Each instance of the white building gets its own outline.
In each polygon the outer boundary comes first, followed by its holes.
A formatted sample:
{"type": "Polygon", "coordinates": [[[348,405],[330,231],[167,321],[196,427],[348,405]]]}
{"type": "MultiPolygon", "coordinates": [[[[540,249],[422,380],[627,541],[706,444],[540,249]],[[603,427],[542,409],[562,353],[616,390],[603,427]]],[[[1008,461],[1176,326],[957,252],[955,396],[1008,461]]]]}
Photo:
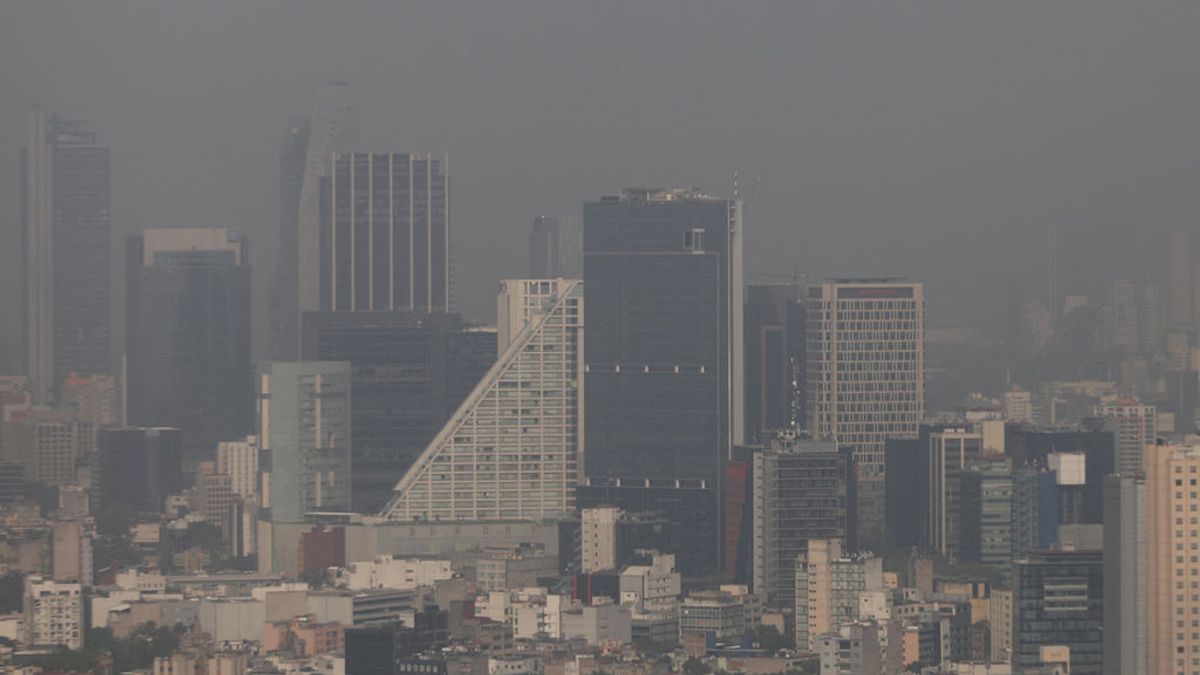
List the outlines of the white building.
{"type": "Polygon", "coordinates": [[[84,632],[83,621],[82,586],[78,583],[60,583],[46,580],[38,576],[29,576],[25,578],[24,595],[24,609],[25,643],[29,646],[48,646],[61,645],[73,650],[82,649],[84,632]]]}
{"type": "Polygon", "coordinates": [[[675,569],[675,556],[671,554],[663,554],[654,552],[649,564],[627,566],[621,573],[619,578],[620,600],[622,604],[633,604],[643,611],[652,611],[671,608],[677,605],[681,591],[681,575],[675,569]]]}
{"type": "Polygon", "coordinates": [[[560,517],[575,511],[575,494],[583,452],[582,414],[583,402],[583,282],[565,279],[504,281],[498,300],[498,360],[396,486],[395,493],[382,515],[392,521],[447,521],[542,520],[560,517]]]}
{"type": "Polygon", "coordinates": [[[615,569],[617,563],[617,524],[621,517],[621,510],[616,507],[607,507],[583,508],[581,516],[581,571],[585,574],[615,569]]]}
{"type": "Polygon", "coordinates": [[[1004,392],[1004,416],[1007,421],[1022,424],[1034,424],[1035,418],[1033,396],[1030,391],[1019,389],[1014,389],[1004,392]]]}
{"type": "Polygon", "coordinates": [[[838,280],[810,287],[808,297],[806,353],[809,409],[809,429],[817,440],[826,440],[852,448],[859,468],[858,515],[860,540],[867,545],[883,544],[884,450],[887,439],[915,438],[924,413],[925,391],[925,308],[923,284],[889,279],[838,280]]]}
{"type": "Polygon", "coordinates": [[[218,443],[217,456],[217,474],[230,475],[233,492],[241,497],[254,498],[258,492],[259,450],[257,436],[250,435],[239,441],[226,441],[218,443]]]}
{"type": "Polygon", "coordinates": [[[381,555],[369,562],[350,562],[343,568],[337,568],[333,573],[335,585],[354,590],[360,590],[381,588],[407,590],[423,586],[432,586],[437,581],[453,578],[450,560],[396,559],[389,555],[381,555]]]}

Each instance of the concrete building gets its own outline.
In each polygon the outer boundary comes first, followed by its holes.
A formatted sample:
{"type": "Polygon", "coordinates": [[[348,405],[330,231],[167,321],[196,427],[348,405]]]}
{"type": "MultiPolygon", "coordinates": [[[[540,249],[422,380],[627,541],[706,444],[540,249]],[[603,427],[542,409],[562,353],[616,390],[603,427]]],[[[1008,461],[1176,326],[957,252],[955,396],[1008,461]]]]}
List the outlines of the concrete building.
{"type": "MultiPolygon", "coordinates": [[[[1029,553],[1024,559],[1016,561],[1013,568],[1014,590],[1012,661],[1013,669],[1021,672],[1042,665],[1040,648],[1048,644],[1062,645],[1070,649],[1070,672],[1076,675],[1098,675],[1102,673],[1104,632],[1103,628],[1103,578],[1102,555],[1101,551],[1045,551],[1029,553]]],[[[1155,673],[1175,671],[1151,669],[1155,673]]]]}
{"type": "Polygon", "coordinates": [[[885,461],[884,446],[889,438],[916,438],[925,403],[925,308],[923,284],[890,279],[846,279],[810,287],[807,300],[807,363],[806,367],[808,427],[815,437],[853,448],[859,479],[857,516],[860,543],[872,547],[883,545],[885,461]]]}
{"type": "Polygon", "coordinates": [[[1147,503],[1146,480],[1139,475],[1115,475],[1106,476],[1104,487],[1104,585],[1103,594],[1104,616],[1104,675],[1147,675],[1147,630],[1148,626],[1147,561],[1148,532],[1152,527],[1147,520],[1147,503]]]}
{"type": "Polygon", "coordinates": [[[753,525],[753,588],[773,607],[794,607],[796,556],[807,550],[807,542],[813,539],[834,539],[853,542],[853,513],[854,463],[849,450],[841,450],[833,443],[800,440],[793,436],[780,436],[769,440],[768,448],[754,453],[752,473],[753,525]]]}
{"type": "Polygon", "coordinates": [[[308,614],[293,617],[282,621],[267,621],[262,627],[261,645],[264,653],[271,653],[286,650],[301,658],[322,654],[345,651],[345,626],[337,622],[320,622],[315,615],[308,614]]]}
{"type": "Polygon", "coordinates": [[[883,591],[882,559],[875,557],[860,555],[845,555],[840,540],[810,540],[806,552],[797,557],[795,578],[796,588],[795,616],[796,644],[799,651],[816,652],[821,635],[832,632],[841,622],[858,620],[862,593],[883,591]]]}
{"type": "Polygon", "coordinates": [[[266,602],[248,597],[207,597],[200,600],[198,620],[200,628],[215,642],[228,642],[259,641],[262,635],[266,614],[266,602]]]}
{"type": "Polygon", "coordinates": [[[60,400],[64,405],[74,408],[79,421],[91,424],[94,429],[118,425],[122,422],[121,395],[114,376],[98,374],[84,375],[72,373],[64,380],[60,400]]]}
{"type": "Polygon", "coordinates": [[[476,561],[476,582],[478,590],[482,592],[539,586],[542,579],[556,576],[559,572],[558,556],[548,553],[544,548],[528,545],[523,545],[511,548],[492,547],[476,561]]]}
{"type": "Polygon", "coordinates": [[[498,301],[498,349],[501,356],[400,481],[382,516],[393,521],[461,521],[540,520],[561,518],[575,511],[575,491],[583,461],[584,435],[581,426],[584,405],[583,378],[583,290],[577,280],[550,279],[503,281],[498,301]]]}
{"type": "Polygon", "coordinates": [[[227,474],[217,473],[214,462],[204,462],[199,465],[194,484],[189,495],[189,511],[201,516],[208,522],[220,527],[228,538],[229,533],[227,529],[227,520],[235,500],[231,476],[227,474]]]}
{"type": "Polygon", "coordinates": [[[583,232],[581,219],[576,216],[559,216],[548,215],[534,217],[529,239],[529,278],[583,278],[583,232]]]}
{"type": "Polygon", "coordinates": [[[619,585],[622,605],[631,602],[644,611],[650,612],[675,608],[678,603],[681,591],[681,575],[675,570],[675,555],[652,552],[642,564],[628,565],[620,574],[619,585]]]}
{"type": "Polygon", "coordinates": [[[949,428],[929,434],[929,522],[927,530],[932,548],[938,553],[956,561],[960,557],[961,503],[961,474],[970,464],[983,455],[983,437],[981,433],[967,428],[949,428]]]}
{"type": "Polygon", "coordinates": [[[52,549],[51,579],[60,582],[75,582],[90,586],[93,579],[93,529],[88,519],[56,520],[52,527],[52,549]]]}
{"type": "Polygon", "coordinates": [[[1013,618],[1013,590],[992,588],[990,594],[988,606],[988,622],[990,630],[990,658],[993,663],[1008,663],[1011,659],[1012,654],[1013,618]]]}
{"type": "Polygon", "coordinates": [[[346,511],[350,505],[351,446],[350,421],[351,408],[350,365],[344,362],[279,362],[262,365],[259,375],[258,434],[263,456],[261,499],[273,522],[301,522],[308,511],[346,511]]]}
{"type": "MultiPolygon", "coordinates": [[[[1190,660],[1200,647],[1200,629],[1178,623],[1180,616],[1190,617],[1194,611],[1200,611],[1200,597],[1194,588],[1180,587],[1181,579],[1189,579],[1200,571],[1192,546],[1198,544],[1195,509],[1200,508],[1200,445],[1150,445],[1145,448],[1144,464],[1145,472],[1146,587],[1145,594],[1147,609],[1147,669],[1150,673],[1192,671],[1199,667],[1190,660]]],[[[1129,570],[1122,569],[1122,581],[1129,579],[1129,570]]]]}
{"type": "Polygon", "coordinates": [[[378,513],[391,498],[395,484],[399,481],[496,361],[497,333],[468,326],[458,314],[399,311],[342,311],[304,313],[300,353],[304,360],[349,361],[354,402],[351,418],[353,446],[352,509],[362,513],[378,513]]]}
{"type": "Polygon", "coordinates": [[[745,617],[746,609],[742,598],[726,592],[718,591],[697,591],[689,594],[680,605],[679,622],[681,636],[689,634],[711,635],[717,644],[739,644],[742,637],[746,632],[747,622],[745,617]]]}
{"type": "Polygon", "coordinates": [[[32,575],[25,577],[23,603],[24,611],[25,646],[61,646],[71,649],[81,649],[83,645],[84,629],[83,621],[82,586],[78,583],[60,583],[37,576],[32,575]]]}
{"type": "Polygon", "coordinates": [[[607,643],[626,644],[631,641],[632,631],[631,614],[628,610],[617,604],[606,603],[589,605],[567,609],[561,613],[561,627],[563,639],[582,639],[590,646],[597,646],[607,643]]]}
{"type": "Polygon", "coordinates": [[[450,560],[441,559],[413,559],[405,558],[397,559],[390,555],[381,555],[368,562],[349,562],[345,568],[340,568],[334,572],[333,581],[338,586],[354,590],[374,589],[378,588],[406,590],[424,586],[432,586],[437,581],[453,578],[450,560]]]}
{"type": "Polygon", "coordinates": [[[117,503],[124,503],[143,513],[160,513],[167,495],[178,494],[183,488],[182,456],[179,430],[172,428],[124,428],[101,430],[98,437],[99,473],[99,508],[110,508],[117,503]]]}
{"type": "Polygon", "coordinates": [[[233,493],[240,497],[254,499],[258,494],[259,450],[258,438],[254,435],[248,435],[243,440],[219,442],[217,448],[216,473],[229,476],[233,493]]]}
{"type": "MultiPolygon", "coordinates": [[[[723,199],[695,190],[625,189],[622,194],[584,203],[584,278],[589,317],[586,348],[588,407],[586,419],[588,450],[586,471],[591,487],[622,486],[606,495],[617,506],[630,510],[672,511],[670,504],[687,498],[678,491],[697,490],[715,506],[720,503],[720,479],[733,445],[745,442],[742,262],[742,200],[723,199]]],[[[679,558],[687,573],[716,572],[721,559],[721,537],[711,536],[691,555],[679,558]]]]}
{"type": "Polygon", "coordinates": [[[63,486],[75,482],[77,462],[90,455],[95,443],[95,429],[91,424],[80,422],[73,410],[33,408],[12,413],[4,423],[0,446],[6,463],[23,466],[25,479],[53,486],[63,486]]]}
{"type": "Polygon", "coordinates": [[[1143,472],[1143,448],[1147,445],[1153,445],[1157,438],[1157,407],[1150,405],[1142,405],[1132,401],[1125,401],[1099,406],[1094,409],[1094,415],[1103,417],[1106,422],[1106,429],[1114,433],[1116,440],[1116,468],[1119,473],[1126,475],[1132,475],[1143,472]]]}
{"type": "Polygon", "coordinates": [[[617,567],[618,538],[618,523],[621,517],[621,510],[615,506],[586,508],[581,511],[581,571],[586,574],[611,570],[617,567]]]}
{"type": "Polygon", "coordinates": [[[224,228],[158,228],[128,237],[126,256],[126,391],[128,423],[140,426],[167,426],[180,428],[185,455],[198,460],[210,458],[218,442],[241,438],[252,431],[254,422],[253,372],[251,356],[251,275],[248,240],[239,230],[224,228]]]}
{"type": "Polygon", "coordinates": [[[407,310],[425,312],[450,312],[452,307],[451,230],[449,204],[448,157],[400,153],[353,153],[334,153],[326,176],[321,180],[320,308],[327,311],[407,310]]]}
{"type": "Polygon", "coordinates": [[[1021,389],[1012,389],[1005,392],[1004,397],[1004,416],[1007,421],[1016,424],[1033,424],[1035,420],[1033,397],[1031,392],[1021,389]]]}
{"type": "Polygon", "coordinates": [[[840,625],[836,632],[823,635],[816,651],[819,656],[821,675],[874,675],[884,672],[884,656],[881,644],[881,626],[873,620],[840,625]]]}
{"type": "Polygon", "coordinates": [[[40,108],[31,110],[28,143],[20,156],[24,191],[22,201],[25,363],[35,404],[48,404],[70,373],[101,374],[110,373],[110,169],[109,148],[101,144],[86,122],[68,120],[40,108]]]}

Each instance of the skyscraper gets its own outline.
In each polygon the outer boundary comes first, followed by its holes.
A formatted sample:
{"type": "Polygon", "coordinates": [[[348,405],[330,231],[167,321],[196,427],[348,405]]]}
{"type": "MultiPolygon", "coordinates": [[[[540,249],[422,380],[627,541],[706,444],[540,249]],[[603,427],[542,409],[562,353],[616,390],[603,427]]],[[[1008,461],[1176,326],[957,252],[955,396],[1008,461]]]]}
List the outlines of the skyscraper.
{"type": "Polygon", "coordinates": [[[253,370],[250,350],[251,328],[251,271],[248,262],[248,241],[237,230],[224,228],[147,229],[141,236],[130,236],[127,248],[127,388],[129,424],[144,426],[169,426],[181,429],[185,454],[195,460],[213,458],[217,442],[242,438],[254,430],[253,370]]]}
{"type": "MultiPolygon", "coordinates": [[[[1084,675],[1101,675],[1103,660],[1103,642],[1108,637],[1103,630],[1103,579],[1102,552],[1074,550],[1033,552],[1013,564],[1013,670],[1020,672],[1042,665],[1041,647],[1048,645],[1063,646],[1069,649],[1070,673],[1084,675]]],[[[1155,673],[1177,672],[1173,667],[1165,670],[1150,670],[1155,673]]]]}
{"type": "Polygon", "coordinates": [[[332,311],[405,310],[446,313],[451,310],[451,281],[448,158],[400,153],[339,153],[334,155],[328,175],[322,179],[320,270],[321,278],[320,307],[332,311]]]}
{"type": "Polygon", "coordinates": [[[961,476],[971,463],[983,455],[983,437],[981,433],[961,428],[949,428],[930,434],[929,457],[929,506],[928,511],[930,544],[934,551],[952,560],[957,560],[960,554],[961,498],[961,476]]]}
{"type": "Polygon", "coordinates": [[[859,478],[858,499],[859,537],[866,546],[881,546],[883,537],[884,470],[884,444],[890,438],[915,438],[924,412],[925,385],[924,372],[925,345],[923,284],[889,279],[842,279],[810,287],[807,300],[806,384],[809,431],[816,437],[854,448],[859,478]]]}
{"type": "Polygon", "coordinates": [[[392,521],[539,520],[564,517],[575,510],[575,492],[584,450],[584,435],[580,424],[584,403],[583,383],[584,293],[578,280],[552,279],[503,281],[498,303],[498,337],[500,357],[400,481],[383,515],[392,521]]]}
{"type": "Polygon", "coordinates": [[[1146,447],[1144,459],[1146,507],[1143,526],[1146,530],[1146,575],[1145,600],[1147,607],[1147,673],[1193,672],[1200,669],[1200,664],[1192,660],[1200,657],[1200,628],[1190,623],[1200,610],[1200,589],[1193,585],[1200,571],[1200,559],[1195,548],[1200,542],[1196,510],[1200,505],[1200,445],[1151,445],[1146,447]]]}
{"type": "Polygon", "coordinates": [[[1147,675],[1147,587],[1147,560],[1146,481],[1140,476],[1116,474],[1105,477],[1103,494],[1104,504],[1104,587],[1103,591],[1104,619],[1104,674],[1109,675],[1147,675]]]}
{"type": "Polygon", "coordinates": [[[349,83],[335,80],[327,85],[314,117],[289,120],[279,155],[279,228],[277,236],[277,254],[271,298],[271,355],[274,360],[293,360],[298,358],[302,312],[320,310],[320,208],[321,180],[328,168],[330,155],[351,141],[355,128],[353,111],[348,104],[349,83]]]}
{"type": "MultiPolygon", "coordinates": [[[[611,485],[617,480],[629,490],[671,485],[708,490],[719,501],[720,476],[733,444],[744,440],[743,322],[741,202],[688,189],[670,190],[628,189],[619,195],[584,204],[584,273],[590,330],[586,345],[588,408],[586,422],[588,443],[587,474],[592,486],[611,485]]],[[[719,545],[712,555],[711,564],[719,564],[719,545]]],[[[681,554],[681,570],[689,564],[681,554]]],[[[611,496],[621,499],[624,488],[611,496]]]]}
{"type": "Polygon", "coordinates": [[[351,502],[351,454],[352,442],[350,428],[351,402],[350,364],[345,362],[274,362],[262,365],[258,379],[258,436],[262,453],[260,462],[262,507],[267,508],[271,522],[302,522],[306,513],[312,511],[347,511],[351,502]]]}
{"type": "Polygon", "coordinates": [[[106,510],[118,504],[126,504],[139,512],[157,514],[162,510],[165,498],[182,490],[183,486],[182,460],[179,430],[170,428],[121,428],[100,431],[98,438],[99,476],[99,506],[106,510]]]}
{"type": "Polygon", "coordinates": [[[800,300],[798,287],[792,284],[746,285],[745,320],[745,417],[747,442],[758,442],[763,432],[770,430],[793,430],[805,425],[803,381],[805,361],[804,306],[800,300]]]}
{"type": "Polygon", "coordinates": [[[313,361],[347,361],[351,363],[354,404],[351,416],[353,445],[352,507],[355,511],[376,513],[387,503],[396,484],[496,360],[496,332],[465,327],[458,315],[415,312],[306,312],[303,319],[302,359],[313,361]]]}
{"type": "Polygon", "coordinates": [[[67,120],[35,107],[31,116],[29,143],[22,154],[23,191],[24,301],[26,367],[35,403],[46,404],[69,373],[100,374],[110,371],[110,169],[109,148],[99,144],[86,122],[67,120]]]}
{"type": "Polygon", "coordinates": [[[1116,468],[1119,473],[1130,475],[1142,473],[1143,447],[1156,443],[1157,432],[1157,410],[1155,406],[1138,404],[1136,401],[1124,400],[1114,403],[1097,406],[1093,413],[1105,419],[1107,429],[1114,433],[1116,445],[1116,468]]]}
{"type": "Polygon", "coordinates": [[[583,237],[581,220],[575,216],[538,216],[534,219],[529,238],[529,278],[583,278],[583,237]]]}

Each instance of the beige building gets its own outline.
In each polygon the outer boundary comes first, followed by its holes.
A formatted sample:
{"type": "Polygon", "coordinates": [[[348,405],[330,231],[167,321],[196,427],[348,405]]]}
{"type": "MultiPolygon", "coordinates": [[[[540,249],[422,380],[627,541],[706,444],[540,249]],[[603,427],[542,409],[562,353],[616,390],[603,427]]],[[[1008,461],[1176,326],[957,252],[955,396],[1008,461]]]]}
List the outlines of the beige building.
{"type": "Polygon", "coordinates": [[[227,441],[218,443],[216,472],[230,476],[234,493],[239,496],[249,498],[255,497],[258,491],[257,487],[259,464],[259,450],[257,436],[250,435],[239,441],[227,441]]]}
{"type": "Polygon", "coordinates": [[[617,562],[617,524],[621,516],[621,510],[616,507],[583,508],[581,516],[581,569],[583,573],[589,573],[615,569],[617,562]]]}
{"type": "Polygon", "coordinates": [[[4,462],[19,464],[24,467],[27,479],[53,486],[60,486],[76,480],[76,463],[78,458],[94,450],[94,429],[91,424],[79,422],[72,410],[33,409],[16,415],[4,424],[2,453],[4,462]]]}
{"type": "Polygon", "coordinates": [[[25,645],[30,646],[53,646],[60,645],[73,650],[82,648],[84,631],[83,620],[82,587],[79,583],[60,583],[29,575],[25,580],[23,604],[24,608],[25,645]]]}
{"type": "Polygon", "coordinates": [[[1200,551],[1200,445],[1147,445],[1145,449],[1147,560],[1146,570],[1148,673],[1200,673],[1200,628],[1192,623],[1200,611],[1200,551]]]}
{"type": "Polygon", "coordinates": [[[991,632],[990,643],[991,647],[990,656],[993,662],[1006,663],[1011,660],[1013,625],[1013,594],[1012,590],[992,589],[990,597],[988,619],[991,632]]]}

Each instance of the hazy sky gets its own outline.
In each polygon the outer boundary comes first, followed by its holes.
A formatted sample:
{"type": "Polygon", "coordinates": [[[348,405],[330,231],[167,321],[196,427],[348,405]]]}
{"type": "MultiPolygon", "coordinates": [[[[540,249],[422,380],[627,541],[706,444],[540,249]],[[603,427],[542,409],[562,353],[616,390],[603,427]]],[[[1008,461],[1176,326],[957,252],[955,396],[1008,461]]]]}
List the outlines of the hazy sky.
{"type": "Polygon", "coordinates": [[[971,302],[995,302],[1006,281],[1042,273],[1041,233],[1049,221],[1062,224],[1065,270],[1123,272],[1153,252],[1162,227],[1196,223],[1200,205],[1196,184],[1200,153],[1200,3],[1078,2],[447,2],[442,3],[252,1],[43,2],[11,0],[0,4],[0,159],[1,345],[14,345],[19,301],[18,151],[25,141],[28,107],[38,102],[63,115],[91,120],[112,151],[114,236],[159,226],[239,226],[250,232],[261,281],[270,269],[276,215],[277,154],[287,117],[312,111],[322,82],[341,77],[354,82],[361,150],[449,152],[460,309],[490,321],[498,278],[525,273],[528,224],[537,213],[580,213],[580,202],[631,185],[696,185],[728,193],[734,170],[762,178],[749,206],[747,269],[756,275],[901,274],[929,282],[932,324],[973,313],[971,302]]]}

